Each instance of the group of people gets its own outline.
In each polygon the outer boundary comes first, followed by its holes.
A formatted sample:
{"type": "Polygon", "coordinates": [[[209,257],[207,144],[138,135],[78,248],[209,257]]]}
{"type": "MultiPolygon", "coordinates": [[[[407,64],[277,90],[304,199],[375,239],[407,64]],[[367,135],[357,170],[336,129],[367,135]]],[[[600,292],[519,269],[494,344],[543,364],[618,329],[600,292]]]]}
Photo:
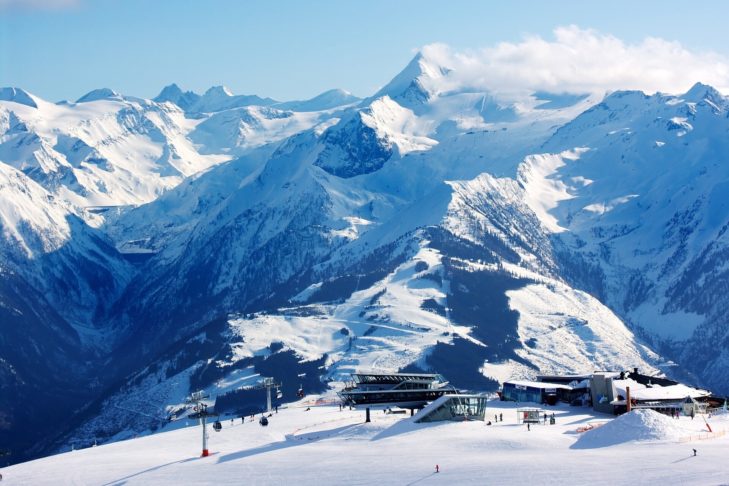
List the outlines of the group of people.
{"type": "MultiPolygon", "coordinates": [[[[679,419],[681,414],[680,410],[671,408],[668,413],[672,418],[679,419]]],[[[693,419],[694,419],[695,415],[694,409],[692,408],[689,413],[688,415],[693,419]]]]}

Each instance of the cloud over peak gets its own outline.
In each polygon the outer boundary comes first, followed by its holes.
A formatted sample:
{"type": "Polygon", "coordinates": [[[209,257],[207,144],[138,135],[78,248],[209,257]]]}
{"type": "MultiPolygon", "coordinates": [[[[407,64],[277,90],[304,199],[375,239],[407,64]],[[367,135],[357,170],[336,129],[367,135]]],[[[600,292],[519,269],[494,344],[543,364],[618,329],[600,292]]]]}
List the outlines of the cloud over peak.
{"type": "Polygon", "coordinates": [[[614,36],[572,25],[554,29],[552,40],[537,36],[528,36],[516,43],[504,42],[483,49],[457,52],[443,44],[429,44],[420,51],[428,61],[452,70],[440,86],[441,92],[469,88],[492,90],[503,93],[541,90],[574,93],[593,93],[634,89],[648,92],[683,93],[699,80],[725,92],[729,89],[729,59],[712,52],[692,52],[677,42],[649,36],[638,43],[628,43],[614,36]]]}

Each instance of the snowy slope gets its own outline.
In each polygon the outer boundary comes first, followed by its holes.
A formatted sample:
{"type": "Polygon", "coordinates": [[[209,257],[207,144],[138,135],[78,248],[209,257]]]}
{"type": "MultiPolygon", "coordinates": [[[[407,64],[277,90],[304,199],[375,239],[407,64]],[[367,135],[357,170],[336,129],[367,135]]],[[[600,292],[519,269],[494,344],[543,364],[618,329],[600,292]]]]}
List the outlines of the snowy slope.
{"type": "MultiPolygon", "coordinates": [[[[93,327],[94,317],[103,312],[126,285],[132,273],[130,265],[125,262],[100,231],[87,225],[80,216],[81,211],[57,199],[21,172],[0,162],[0,256],[3,267],[15,271],[24,278],[52,304],[58,313],[79,328],[93,327]]],[[[94,221],[94,216],[89,214],[88,219],[94,221]]]]}
{"type": "Polygon", "coordinates": [[[311,127],[331,115],[324,113],[298,113],[270,107],[251,106],[242,108],[236,108],[213,114],[199,124],[189,133],[189,137],[192,142],[199,145],[204,153],[225,153],[240,154],[244,153],[249,149],[279,141],[311,127]]]}
{"type": "MultiPolygon", "coordinates": [[[[104,322],[97,319],[106,313],[131,278],[132,268],[115,250],[102,232],[87,225],[79,215],[81,211],[57,199],[21,172],[0,162],[0,328],[0,387],[5,390],[0,401],[2,427],[0,440],[15,447],[15,460],[29,457],[32,449],[44,440],[48,432],[64,422],[70,411],[80,406],[96,392],[100,381],[89,364],[98,350],[110,347],[112,340],[104,322]]],[[[89,215],[91,221],[99,218],[89,215]]]]}
{"type": "Polygon", "coordinates": [[[329,110],[354,104],[362,100],[347,91],[340,89],[331,89],[320,94],[308,100],[300,100],[284,102],[274,105],[276,107],[280,109],[301,112],[308,112],[329,110]]]}
{"type": "MultiPolygon", "coordinates": [[[[340,410],[335,406],[311,406],[313,401],[305,400],[273,414],[265,428],[252,421],[235,419],[233,423],[223,416],[221,432],[209,431],[210,457],[199,458],[201,429],[192,420],[180,420],[176,430],[102,446],[73,451],[2,469],[4,481],[10,484],[214,484],[239,482],[242,476],[251,484],[293,483],[307,485],[352,483],[357,484],[483,484],[485,478],[498,484],[531,482],[536,477],[548,482],[572,481],[587,484],[683,483],[720,484],[729,473],[723,455],[729,441],[724,435],[703,441],[679,442],[694,437],[707,436],[703,422],[683,417],[674,425],[658,420],[640,420],[630,414],[614,420],[576,407],[552,407],[547,411],[555,413],[556,425],[533,425],[530,430],[516,422],[516,405],[500,402],[488,402],[486,415],[501,414],[504,420],[489,426],[480,421],[416,424],[410,418],[374,412],[372,423],[363,423],[363,411],[340,410]],[[587,445],[588,433],[612,440],[611,446],[587,445]],[[608,424],[581,435],[575,431],[580,424],[608,424]],[[618,433],[622,430],[643,441],[621,441],[618,433]],[[662,440],[668,427],[681,432],[662,440]],[[692,447],[699,451],[695,458],[692,447]]],[[[720,432],[729,428],[725,417],[711,419],[713,429],[720,432]]]]}
{"type": "Polygon", "coordinates": [[[729,221],[724,190],[729,176],[726,163],[727,100],[713,88],[698,84],[681,96],[657,95],[648,96],[638,92],[617,92],[560,129],[542,148],[551,152],[577,148],[569,157],[550,155],[531,158],[520,168],[520,180],[529,195],[528,203],[567,248],[566,260],[581,260],[596,269],[592,276],[574,282],[587,288],[602,289],[597,296],[646,335],[673,348],[672,356],[706,379],[707,386],[725,387],[727,382],[711,369],[722,368],[725,358],[721,355],[699,366],[690,364],[699,356],[705,355],[707,334],[720,341],[726,337],[725,300],[722,288],[726,275],[722,261],[726,252],[725,229],[729,221]]]}
{"type": "Polygon", "coordinates": [[[110,90],[101,89],[90,93],[81,98],[77,104],[54,105],[34,97],[36,107],[14,101],[0,101],[0,160],[19,169],[58,196],[80,206],[108,206],[143,203],[153,200],[165,190],[175,186],[186,177],[228,158],[224,155],[200,155],[186,135],[194,125],[179,109],[169,104],[159,104],[145,100],[123,97],[110,90]]]}

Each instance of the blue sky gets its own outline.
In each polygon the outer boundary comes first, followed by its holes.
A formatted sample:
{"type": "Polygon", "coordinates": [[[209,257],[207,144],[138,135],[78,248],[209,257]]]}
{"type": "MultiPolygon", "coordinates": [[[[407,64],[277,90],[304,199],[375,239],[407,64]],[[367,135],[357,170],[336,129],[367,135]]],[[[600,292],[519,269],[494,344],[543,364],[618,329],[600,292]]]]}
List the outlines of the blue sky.
{"type": "Polygon", "coordinates": [[[0,0],[0,86],[20,86],[48,100],[75,99],[93,88],[110,87],[126,94],[152,98],[165,85],[175,81],[183,88],[200,92],[213,85],[223,84],[240,94],[257,94],[284,100],[311,97],[329,88],[342,87],[362,97],[373,93],[404,67],[419,47],[438,41],[458,51],[493,46],[500,42],[518,42],[530,35],[550,40],[557,26],[575,25],[617,37],[627,44],[642,42],[647,36],[676,41],[692,52],[712,51],[729,59],[729,34],[725,24],[729,8],[725,2],[705,2],[690,7],[686,2],[656,1],[620,1],[593,3],[585,1],[462,1],[440,2],[425,0],[312,1],[144,0],[0,0]]]}

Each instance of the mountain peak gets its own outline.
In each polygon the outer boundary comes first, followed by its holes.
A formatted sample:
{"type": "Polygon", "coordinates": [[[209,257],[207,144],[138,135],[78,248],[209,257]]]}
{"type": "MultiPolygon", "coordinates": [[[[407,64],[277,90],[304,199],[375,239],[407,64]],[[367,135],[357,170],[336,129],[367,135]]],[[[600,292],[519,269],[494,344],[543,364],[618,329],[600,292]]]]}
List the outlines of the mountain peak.
{"type": "Polygon", "coordinates": [[[121,95],[115,91],[109,88],[99,88],[91,91],[79,98],[75,103],[81,103],[94,101],[108,99],[119,100],[123,99],[121,95]]]}
{"type": "Polygon", "coordinates": [[[159,98],[164,97],[178,96],[182,94],[182,90],[175,82],[164,87],[159,94],[155,99],[159,98]]]}
{"type": "Polygon", "coordinates": [[[308,112],[321,111],[352,104],[362,100],[345,90],[336,88],[328,90],[310,99],[285,102],[276,105],[277,108],[303,112],[308,112]]]}
{"type": "Polygon", "coordinates": [[[234,95],[230,89],[223,85],[217,85],[219,86],[214,86],[210,88],[204,93],[203,97],[233,97],[234,95]]]}
{"type": "Polygon", "coordinates": [[[19,88],[13,87],[4,87],[0,89],[0,101],[9,101],[21,104],[35,108],[39,107],[38,106],[34,98],[31,94],[24,90],[19,88]]]}
{"type": "Polygon", "coordinates": [[[717,106],[726,103],[726,97],[713,87],[697,81],[682,97],[689,102],[695,102],[699,103],[706,100],[717,106]]]}
{"type": "Polygon", "coordinates": [[[191,91],[183,92],[181,88],[175,83],[169,85],[164,87],[157,97],[152,100],[158,102],[170,102],[175,104],[185,111],[186,111],[195,103],[200,99],[200,95],[191,91]]]}
{"type": "Polygon", "coordinates": [[[253,105],[262,106],[269,106],[278,102],[269,98],[262,98],[256,95],[235,95],[225,86],[220,85],[209,88],[195,103],[190,106],[189,111],[197,113],[207,113],[253,105]]]}
{"type": "Polygon", "coordinates": [[[373,98],[378,98],[386,95],[404,106],[411,107],[425,103],[433,97],[438,91],[438,82],[444,77],[451,73],[452,69],[443,66],[420,50],[403,70],[373,96],[373,98]]]}

